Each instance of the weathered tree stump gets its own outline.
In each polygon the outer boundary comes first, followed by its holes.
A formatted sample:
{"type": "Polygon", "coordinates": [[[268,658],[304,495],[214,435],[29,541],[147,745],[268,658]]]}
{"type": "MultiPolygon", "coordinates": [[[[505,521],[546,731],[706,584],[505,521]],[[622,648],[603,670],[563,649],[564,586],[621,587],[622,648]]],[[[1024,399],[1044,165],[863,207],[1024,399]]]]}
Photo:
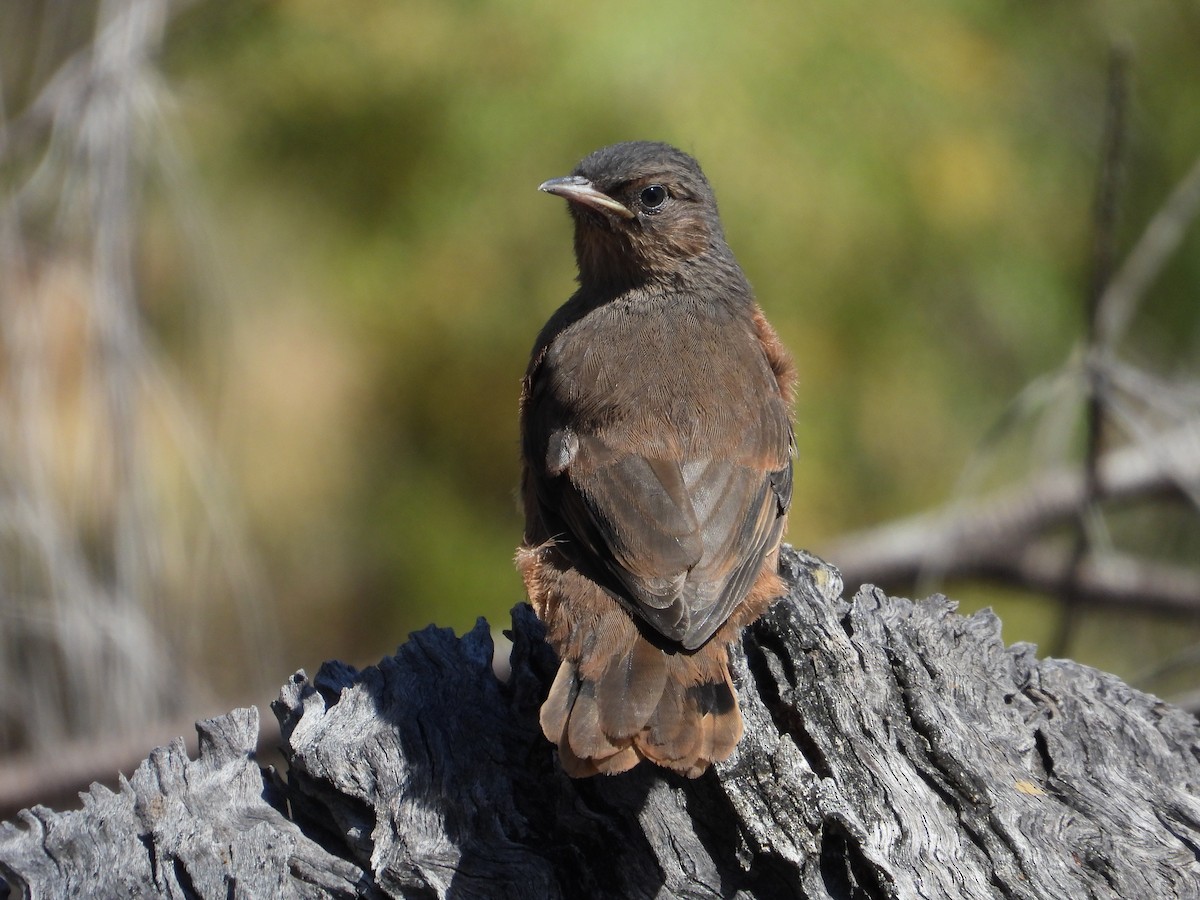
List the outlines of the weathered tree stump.
{"type": "Polygon", "coordinates": [[[537,620],[524,604],[513,611],[512,675],[504,684],[493,675],[491,634],[483,621],[462,638],[433,627],[413,635],[395,656],[362,671],[329,662],[311,679],[298,672],[276,702],[290,768],[286,780],[253,761],[258,715],[252,708],[200,723],[200,757],[189,761],[180,742],[155,751],[117,793],[93,786],[81,811],[58,813],[39,806],[0,828],[0,872],[14,897],[481,897],[1131,898],[1200,897],[1200,730],[1192,717],[1103,673],[1072,662],[1035,659],[1032,646],[1003,646],[998,619],[986,612],[963,618],[940,596],[916,604],[867,588],[847,603],[836,572],[811,556],[788,550],[781,561],[792,592],[746,633],[735,671],[747,732],[731,759],[693,782],[645,764],[624,775],[573,781],[562,774],[537,725],[537,709],[556,667],[537,620]]]}

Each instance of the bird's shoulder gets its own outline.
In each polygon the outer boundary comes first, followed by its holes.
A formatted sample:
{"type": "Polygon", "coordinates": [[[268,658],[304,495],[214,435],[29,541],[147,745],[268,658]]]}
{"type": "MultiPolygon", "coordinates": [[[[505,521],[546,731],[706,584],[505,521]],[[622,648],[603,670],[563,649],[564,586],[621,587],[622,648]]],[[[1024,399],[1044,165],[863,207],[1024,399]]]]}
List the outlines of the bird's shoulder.
{"type": "Polygon", "coordinates": [[[531,357],[531,369],[547,364],[557,369],[609,367],[629,378],[638,373],[628,367],[639,362],[660,367],[667,361],[704,357],[718,364],[731,353],[743,352],[757,340],[754,316],[756,308],[752,300],[741,294],[720,294],[646,289],[624,292],[599,302],[581,290],[551,316],[536,340],[531,357]]]}

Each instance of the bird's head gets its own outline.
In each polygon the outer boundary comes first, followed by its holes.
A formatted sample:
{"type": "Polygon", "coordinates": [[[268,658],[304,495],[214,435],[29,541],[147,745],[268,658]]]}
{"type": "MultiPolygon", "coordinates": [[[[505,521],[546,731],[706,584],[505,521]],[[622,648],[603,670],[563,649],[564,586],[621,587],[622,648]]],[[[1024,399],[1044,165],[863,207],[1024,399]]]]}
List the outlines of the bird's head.
{"type": "Polygon", "coordinates": [[[568,199],[575,226],[575,248],[582,284],[626,286],[675,277],[697,256],[728,255],[712,189],[694,158],[665,143],[641,141],[620,143],[599,150],[584,158],[569,176],[545,181],[539,189],[568,199]]]}

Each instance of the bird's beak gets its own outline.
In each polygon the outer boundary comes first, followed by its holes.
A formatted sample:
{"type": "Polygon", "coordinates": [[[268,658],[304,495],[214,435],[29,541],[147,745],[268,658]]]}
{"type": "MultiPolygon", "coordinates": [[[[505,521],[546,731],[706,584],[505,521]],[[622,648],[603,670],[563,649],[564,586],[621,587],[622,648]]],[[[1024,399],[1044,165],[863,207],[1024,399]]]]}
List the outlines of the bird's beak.
{"type": "Polygon", "coordinates": [[[539,190],[560,196],[573,203],[577,203],[603,213],[626,219],[634,218],[635,214],[622,204],[595,188],[589,180],[581,176],[567,176],[546,181],[539,186],[539,190]]]}

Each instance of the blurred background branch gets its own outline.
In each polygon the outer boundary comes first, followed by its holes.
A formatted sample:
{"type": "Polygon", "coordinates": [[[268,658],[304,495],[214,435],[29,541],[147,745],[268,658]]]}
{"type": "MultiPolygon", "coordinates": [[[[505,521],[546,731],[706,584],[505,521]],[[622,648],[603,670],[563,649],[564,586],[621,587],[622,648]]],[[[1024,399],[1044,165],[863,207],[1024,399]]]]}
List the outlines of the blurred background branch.
{"type": "Polygon", "coordinates": [[[62,4],[15,4],[4,7],[0,129],[0,322],[4,338],[0,387],[0,679],[7,687],[0,699],[0,754],[48,763],[78,742],[119,741],[214,702],[231,683],[262,690],[276,679],[274,638],[262,619],[263,584],[199,410],[147,324],[139,267],[143,241],[142,199],[162,157],[164,87],[156,64],[169,7],[158,0],[112,0],[95,5],[90,31],[62,4]],[[213,648],[223,647],[222,674],[213,673],[213,648]]]}
{"type": "Polygon", "coordinates": [[[132,741],[167,740],[184,722],[243,703],[266,704],[286,672],[331,658],[370,663],[430,621],[464,630],[481,614],[501,628],[522,591],[510,561],[521,527],[515,504],[517,387],[535,330],[572,289],[573,260],[563,212],[534,189],[597,146],[628,137],[666,139],[698,155],[715,184],[730,241],[801,369],[793,543],[822,553],[848,576],[919,594],[942,588],[969,609],[994,605],[1010,641],[1061,642],[1070,655],[1183,699],[1199,684],[1197,423],[1200,419],[1200,237],[1193,223],[1200,205],[1200,74],[1194,65],[1200,10],[1169,0],[1112,6],[957,8],[922,0],[893,8],[733,6],[385,3],[28,0],[0,5],[0,672],[0,774],[66,784],[88,756],[110,769],[132,741]]]}
{"type": "Polygon", "coordinates": [[[1136,443],[1098,458],[1095,473],[1096,490],[1091,496],[1081,468],[1063,468],[1034,475],[1027,482],[981,501],[965,502],[841,537],[828,548],[829,557],[837,560],[847,582],[912,585],[931,579],[989,578],[1055,596],[1062,588],[1063,572],[1072,572],[1078,603],[1154,610],[1200,616],[1200,569],[1121,559],[1110,553],[1084,557],[1075,566],[1072,551],[1050,546],[1054,535],[1068,530],[1092,495],[1115,507],[1152,506],[1184,499],[1200,509],[1200,427],[1199,419],[1166,434],[1147,435],[1146,444],[1136,443]]]}

